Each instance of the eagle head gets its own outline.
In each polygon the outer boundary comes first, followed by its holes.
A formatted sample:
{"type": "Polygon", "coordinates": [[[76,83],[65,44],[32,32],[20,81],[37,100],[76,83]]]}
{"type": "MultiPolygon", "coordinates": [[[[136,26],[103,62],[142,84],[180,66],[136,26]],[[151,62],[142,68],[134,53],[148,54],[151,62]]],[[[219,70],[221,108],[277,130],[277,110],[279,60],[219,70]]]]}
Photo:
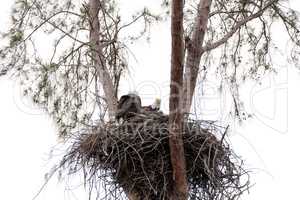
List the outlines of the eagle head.
{"type": "Polygon", "coordinates": [[[153,110],[158,111],[160,108],[161,103],[161,99],[160,98],[156,98],[154,102],[151,106],[153,110]]]}

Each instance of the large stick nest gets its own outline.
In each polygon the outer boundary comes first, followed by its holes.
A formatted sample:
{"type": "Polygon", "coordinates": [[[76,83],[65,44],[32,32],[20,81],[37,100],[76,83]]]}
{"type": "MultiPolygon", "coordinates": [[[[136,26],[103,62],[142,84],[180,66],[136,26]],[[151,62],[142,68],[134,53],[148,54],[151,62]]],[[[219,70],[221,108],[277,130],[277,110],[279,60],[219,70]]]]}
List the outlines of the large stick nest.
{"type": "MultiPolygon", "coordinates": [[[[61,169],[67,169],[68,174],[73,174],[82,171],[84,174],[84,180],[91,190],[96,189],[100,199],[124,199],[123,192],[133,194],[139,197],[138,199],[147,199],[152,200],[169,199],[169,194],[172,189],[173,181],[172,168],[170,158],[168,123],[168,116],[158,112],[152,112],[147,114],[139,114],[128,120],[121,123],[110,123],[79,135],[75,139],[69,151],[65,156],[61,163],[61,169]]],[[[238,199],[243,192],[248,189],[249,183],[247,173],[242,167],[242,160],[233,153],[225,136],[227,130],[208,121],[185,120],[183,137],[190,199],[212,200],[225,199],[238,199]]]]}

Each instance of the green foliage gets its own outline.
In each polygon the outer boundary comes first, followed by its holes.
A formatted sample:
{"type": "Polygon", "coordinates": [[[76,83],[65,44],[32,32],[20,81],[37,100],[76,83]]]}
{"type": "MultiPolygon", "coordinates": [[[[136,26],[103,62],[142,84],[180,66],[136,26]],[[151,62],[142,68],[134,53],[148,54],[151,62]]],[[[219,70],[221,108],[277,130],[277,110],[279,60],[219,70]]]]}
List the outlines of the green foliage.
{"type": "Polygon", "coordinates": [[[23,32],[19,31],[14,32],[16,33],[11,34],[10,43],[10,47],[12,47],[16,45],[21,42],[22,42],[23,38],[23,32]]]}
{"type": "MultiPolygon", "coordinates": [[[[8,44],[0,49],[1,64],[0,75],[10,73],[22,79],[25,94],[31,97],[34,101],[51,114],[60,128],[61,135],[66,135],[77,128],[88,125],[93,124],[95,120],[103,120],[107,109],[101,85],[99,81],[101,77],[97,74],[91,58],[91,48],[89,40],[90,19],[88,13],[89,6],[85,0],[76,1],[68,0],[64,1],[48,0],[17,0],[11,14],[11,25],[7,33],[2,35],[2,39],[8,44]]],[[[220,89],[228,87],[232,93],[235,115],[242,119],[243,106],[239,96],[239,87],[246,81],[250,79],[259,81],[264,74],[277,71],[270,52],[278,51],[278,46],[273,38],[274,27],[281,23],[285,29],[294,46],[288,49],[293,61],[298,62],[300,41],[299,34],[299,22],[297,14],[284,6],[283,1],[259,0],[250,1],[228,0],[213,1],[209,18],[208,30],[205,35],[204,48],[223,38],[241,22],[259,11],[269,2],[274,2],[259,16],[238,27],[235,33],[219,46],[215,52],[211,49],[206,50],[201,60],[200,80],[208,78],[212,75],[219,79],[220,89]]],[[[170,4],[169,0],[161,0],[162,13],[159,17],[146,8],[141,10],[133,15],[131,21],[124,22],[119,14],[118,1],[103,1],[99,17],[101,33],[100,40],[103,46],[104,58],[103,62],[108,66],[110,75],[113,81],[116,97],[118,92],[119,81],[128,68],[128,44],[144,36],[149,30],[151,24],[169,17],[170,4]],[[140,28],[136,34],[121,34],[131,25],[140,22],[140,28]]],[[[184,25],[186,42],[191,38],[195,30],[195,22],[198,1],[186,0],[185,5],[184,25]]]]}
{"type": "MultiPolygon", "coordinates": [[[[59,135],[66,136],[75,130],[92,124],[97,120],[104,120],[106,109],[105,98],[99,81],[101,77],[97,74],[91,58],[91,48],[89,38],[90,20],[88,14],[88,4],[84,0],[79,1],[65,0],[67,1],[45,0],[16,0],[11,15],[11,25],[7,33],[2,35],[2,40],[10,43],[0,50],[1,61],[0,76],[9,73],[19,78],[24,89],[24,95],[31,97],[33,101],[47,111],[53,118],[60,130],[59,135]]],[[[103,1],[99,16],[101,33],[100,40],[103,46],[104,58],[114,85],[115,95],[117,95],[120,78],[127,69],[127,60],[128,56],[126,43],[142,37],[153,21],[157,21],[158,17],[145,10],[135,14],[130,22],[122,22],[118,13],[119,11],[116,1],[103,1]],[[146,28],[137,35],[131,35],[127,38],[120,38],[121,34],[129,25],[143,19],[146,28]]]]}
{"type": "MultiPolygon", "coordinates": [[[[201,66],[205,66],[201,72],[201,79],[217,79],[220,88],[229,88],[233,98],[234,116],[243,119],[246,114],[243,105],[242,101],[239,96],[239,87],[247,81],[260,81],[262,77],[269,73],[276,73],[279,66],[276,65],[278,58],[272,56],[276,53],[281,54],[283,51],[286,61],[290,59],[297,65],[299,55],[300,35],[300,26],[298,14],[294,11],[290,9],[284,0],[267,0],[263,1],[257,0],[252,1],[238,0],[223,0],[221,1],[213,1],[209,17],[208,30],[205,35],[204,48],[207,48],[201,60],[201,66]],[[233,34],[225,40],[225,42],[215,48],[209,49],[209,47],[226,37],[232,30],[235,30],[233,34]],[[282,32],[280,39],[276,38],[278,31],[282,32]],[[249,17],[254,15],[258,16],[248,21],[249,17]]],[[[185,30],[187,39],[192,38],[194,31],[195,18],[197,15],[197,5],[198,1],[188,0],[186,2],[185,30]]]]}

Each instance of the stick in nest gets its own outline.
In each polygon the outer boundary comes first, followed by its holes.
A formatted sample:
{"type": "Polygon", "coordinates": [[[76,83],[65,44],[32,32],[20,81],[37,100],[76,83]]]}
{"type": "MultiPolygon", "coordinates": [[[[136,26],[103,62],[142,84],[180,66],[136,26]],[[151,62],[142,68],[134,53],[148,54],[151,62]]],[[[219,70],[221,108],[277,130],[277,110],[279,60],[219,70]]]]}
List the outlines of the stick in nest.
{"type": "MultiPolygon", "coordinates": [[[[150,114],[141,113],[120,124],[112,123],[99,127],[91,133],[83,133],[74,139],[73,145],[70,150],[64,157],[60,166],[64,169],[68,169],[68,174],[74,174],[83,170],[86,184],[91,186],[103,184],[106,189],[103,199],[123,199],[122,191],[129,191],[136,194],[142,199],[169,199],[169,193],[172,189],[173,181],[169,147],[168,116],[158,112],[148,113],[150,114]]],[[[186,120],[184,124],[184,130],[183,137],[186,160],[188,184],[189,184],[189,195],[191,199],[211,200],[232,199],[238,199],[243,192],[248,189],[249,183],[248,176],[248,172],[243,169],[242,160],[234,154],[226,140],[225,135],[227,130],[208,121],[186,120]]]]}

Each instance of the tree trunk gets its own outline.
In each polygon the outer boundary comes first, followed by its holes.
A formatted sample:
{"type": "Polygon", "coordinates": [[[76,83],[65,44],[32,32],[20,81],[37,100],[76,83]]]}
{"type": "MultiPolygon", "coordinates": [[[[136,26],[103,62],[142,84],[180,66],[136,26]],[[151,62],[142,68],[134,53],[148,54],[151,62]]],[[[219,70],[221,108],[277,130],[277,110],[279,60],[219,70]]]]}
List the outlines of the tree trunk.
{"type": "Polygon", "coordinates": [[[206,30],[207,32],[207,27],[210,10],[211,5],[213,0],[201,0],[198,6],[198,13],[195,19],[195,25],[192,36],[191,40],[187,42],[187,56],[185,64],[184,85],[183,98],[183,107],[185,113],[189,113],[191,106],[198,75],[200,62],[203,52],[203,46],[206,30]]]}
{"type": "MultiPolygon", "coordinates": [[[[112,79],[109,74],[108,70],[106,66],[103,54],[103,49],[102,45],[100,41],[100,24],[99,19],[98,17],[101,6],[102,1],[98,0],[90,0],[89,2],[90,30],[90,47],[91,45],[93,63],[94,63],[97,70],[98,75],[104,91],[106,100],[108,106],[109,118],[112,119],[115,117],[115,113],[117,109],[117,98],[114,93],[113,83],[112,79]]],[[[138,200],[139,198],[135,193],[127,192],[126,193],[126,194],[129,200],[138,200]]]]}
{"type": "Polygon", "coordinates": [[[172,5],[171,27],[172,41],[171,69],[170,99],[169,100],[169,124],[170,138],[169,142],[170,146],[171,159],[173,174],[174,184],[173,189],[170,193],[170,199],[175,200],[186,200],[188,195],[188,189],[186,175],[186,171],[184,151],[182,136],[183,124],[182,99],[183,71],[183,48],[184,50],[183,41],[183,0],[173,0],[172,5]]]}
{"type": "Polygon", "coordinates": [[[98,0],[90,0],[89,2],[90,32],[90,45],[92,53],[92,57],[94,65],[95,65],[100,82],[103,88],[106,100],[106,102],[108,106],[109,118],[112,119],[114,118],[117,107],[117,98],[114,93],[113,81],[109,74],[103,54],[103,47],[100,41],[100,24],[99,19],[98,17],[101,6],[102,1],[98,0]]]}

